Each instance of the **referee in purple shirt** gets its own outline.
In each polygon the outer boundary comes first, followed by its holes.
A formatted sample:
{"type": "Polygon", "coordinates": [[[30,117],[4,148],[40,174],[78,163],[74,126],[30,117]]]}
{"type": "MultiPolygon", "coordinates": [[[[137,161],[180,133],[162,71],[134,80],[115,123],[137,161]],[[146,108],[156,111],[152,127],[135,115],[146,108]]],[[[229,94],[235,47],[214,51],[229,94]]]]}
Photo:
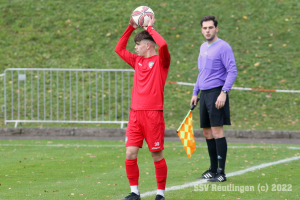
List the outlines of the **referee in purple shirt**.
{"type": "Polygon", "coordinates": [[[200,91],[200,124],[203,129],[203,133],[207,143],[211,164],[209,169],[202,174],[199,178],[207,179],[211,182],[221,182],[226,181],[225,167],[227,150],[227,144],[223,129],[223,125],[231,125],[230,118],[229,99],[228,94],[237,76],[237,70],[234,55],[232,49],[228,43],[223,40],[218,38],[217,34],[219,30],[217,26],[218,22],[214,16],[204,16],[201,21],[202,33],[207,41],[201,45],[198,60],[198,64],[199,74],[193,92],[193,94],[190,105],[197,105],[197,100],[198,94],[200,91]]]}

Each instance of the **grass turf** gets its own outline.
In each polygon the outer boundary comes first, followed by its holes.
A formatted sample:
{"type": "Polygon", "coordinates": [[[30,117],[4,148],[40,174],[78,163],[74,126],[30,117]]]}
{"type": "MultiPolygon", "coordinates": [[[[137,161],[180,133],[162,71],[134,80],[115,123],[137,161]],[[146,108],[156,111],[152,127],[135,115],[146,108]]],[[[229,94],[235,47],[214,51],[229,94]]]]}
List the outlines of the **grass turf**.
{"type": "MultiPolygon", "coordinates": [[[[127,195],[129,187],[124,164],[125,154],[124,141],[78,140],[1,140],[0,145],[1,154],[0,183],[0,199],[119,199],[127,195]]],[[[167,199],[264,199],[276,198],[283,199],[297,199],[299,184],[294,175],[299,173],[299,161],[293,161],[249,172],[242,175],[229,177],[227,182],[215,184],[225,186],[231,184],[238,186],[254,186],[255,191],[242,193],[238,191],[212,191],[213,184],[210,184],[208,191],[195,191],[194,186],[180,190],[166,192],[167,199]],[[258,192],[258,184],[268,184],[270,191],[272,188],[272,184],[276,184],[276,191],[258,192]],[[278,191],[277,187],[284,187],[283,183],[292,185],[292,191],[278,191]]],[[[168,174],[167,187],[173,186],[195,181],[198,176],[209,167],[209,161],[207,149],[204,143],[199,143],[196,151],[189,161],[180,141],[176,142],[166,142],[164,154],[168,165],[168,174]]],[[[254,166],[300,155],[298,150],[286,148],[292,146],[300,147],[299,145],[235,144],[229,144],[226,168],[226,173],[234,172],[254,166]]],[[[146,145],[139,152],[138,162],[140,170],[140,192],[156,191],[156,184],[154,166],[152,159],[146,145]]],[[[153,196],[147,196],[142,199],[153,199],[153,196]]]]}
{"type": "MultiPolygon", "coordinates": [[[[12,67],[29,68],[128,68],[130,67],[113,52],[118,40],[128,24],[129,17],[133,9],[142,4],[150,6],[155,11],[156,21],[155,27],[167,41],[172,59],[169,75],[167,80],[194,83],[197,77],[197,59],[200,46],[204,40],[200,32],[200,20],[203,16],[211,14],[216,15],[220,23],[218,36],[228,42],[234,50],[238,71],[238,75],[234,86],[239,87],[299,90],[299,80],[298,76],[300,57],[296,56],[299,51],[297,32],[299,28],[298,12],[300,5],[298,0],[285,1],[281,0],[258,1],[252,0],[246,1],[214,0],[192,1],[167,0],[162,2],[157,0],[151,1],[125,1],[116,0],[95,2],[91,0],[54,1],[34,0],[27,1],[12,0],[0,2],[1,13],[0,26],[0,72],[12,67]]],[[[249,92],[232,90],[230,94],[233,129],[242,130],[300,130],[299,116],[295,110],[300,102],[299,94],[274,93],[270,92],[249,92]]],[[[177,128],[188,110],[193,88],[189,86],[180,86],[167,83],[165,87],[165,115],[167,128],[177,128]]],[[[21,127],[57,127],[57,124],[28,124],[23,123],[21,127]]],[[[63,127],[98,127],[94,124],[58,124],[63,127]]],[[[132,51],[135,46],[131,37],[127,48],[132,51]]],[[[14,127],[13,123],[5,125],[1,122],[0,127],[14,127]]],[[[100,127],[120,127],[117,125],[111,125],[101,124],[100,127]]],[[[3,105],[4,97],[0,96],[0,104],[3,105]]],[[[194,123],[195,128],[199,127],[198,123],[194,123]]],[[[0,91],[4,92],[1,86],[0,91]]]]}

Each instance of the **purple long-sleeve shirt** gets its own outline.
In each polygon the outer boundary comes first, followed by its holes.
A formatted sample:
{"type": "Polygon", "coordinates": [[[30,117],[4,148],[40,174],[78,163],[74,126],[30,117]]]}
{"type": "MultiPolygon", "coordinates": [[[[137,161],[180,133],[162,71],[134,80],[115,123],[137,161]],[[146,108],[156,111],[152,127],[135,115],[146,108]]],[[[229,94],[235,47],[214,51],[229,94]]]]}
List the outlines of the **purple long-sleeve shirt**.
{"type": "Polygon", "coordinates": [[[200,48],[200,53],[198,59],[198,64],[199,74],[193,91],[193,95],[198,95],[200,90],[206,90],[222,86],[222,90],[229,92],[236,78],[237,74],[237,70],[234,55],[232,49],[228,43],[223,40],[219,39],[217,41],[209,45],[207,42],[203,43],[200,48]]]}

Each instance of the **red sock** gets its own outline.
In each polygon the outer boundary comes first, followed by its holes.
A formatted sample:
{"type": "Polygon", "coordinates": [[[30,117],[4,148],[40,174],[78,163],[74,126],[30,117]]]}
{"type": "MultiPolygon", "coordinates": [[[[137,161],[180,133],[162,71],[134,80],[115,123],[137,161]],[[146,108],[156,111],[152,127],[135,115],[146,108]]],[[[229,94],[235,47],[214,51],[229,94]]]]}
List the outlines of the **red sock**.
{"type": "Polygon", "coordinates": [[[137,157],[136,159],[132,159],[130,160],[126,159],[125,161],[126,171],[130,186],[138,185],[139,174],[139,170],[137,162],[137,157]]]}
{"type": "Polygon", "coordinates": [[[164,158],[163,159],[157,162],[154,162],[155,166],[155,170],[157,182],[157,189],[164,190],[165,190],[167,175],[167,165],[164,158]]]}

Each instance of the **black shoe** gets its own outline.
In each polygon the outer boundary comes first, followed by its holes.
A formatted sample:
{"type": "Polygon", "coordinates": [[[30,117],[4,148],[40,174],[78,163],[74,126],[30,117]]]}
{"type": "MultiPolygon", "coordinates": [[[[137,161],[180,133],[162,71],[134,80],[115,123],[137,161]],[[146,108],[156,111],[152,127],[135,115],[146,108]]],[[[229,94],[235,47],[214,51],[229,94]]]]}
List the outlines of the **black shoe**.
{"type": "Polygon", "coordinates": [[[136,193],[132,192],[131,191],[130,195],[129,195],[123,199],[120,200],[140,200],[141,199],[139,194],[138,196],[136,193]]]}
{"type": "Polygon", "coordinates": [[[216,175],[216,173],[211,172],[210,169],[206,171],[202,174],[202,176],[196,178],[199,179],[210,179],[215,177],[216,175]]]}
{"type": "Polygon", "coordinates": [[[208,180],[208,182],[223,182],[227,180],[226,178],[226,174],[224,174],[224,171],[220,168],[218,168],[217,171],[217,173],[215,177],[208,180]]]}
{"type": "Polygon", "coordinates": [[[158,194],[157,193],[155,200],[164,200],[166,199],[162,196],[158,194]]]}

